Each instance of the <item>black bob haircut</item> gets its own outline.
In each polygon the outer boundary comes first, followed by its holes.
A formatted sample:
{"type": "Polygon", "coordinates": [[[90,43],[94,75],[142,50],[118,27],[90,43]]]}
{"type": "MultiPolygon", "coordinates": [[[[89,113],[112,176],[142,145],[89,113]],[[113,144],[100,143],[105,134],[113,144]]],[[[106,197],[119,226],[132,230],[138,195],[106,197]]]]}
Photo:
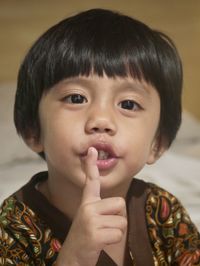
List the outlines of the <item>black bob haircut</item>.
{"type": "Polygon", "coordinates": [[[158,128],[160,136],[165,138],[167,145],[170,146],[175,137],[181,122],[181,103],[182,81],[182,64],[178,53],[171,39],[161,32],[152,29],[143,23],[125,15],[113,11],[101,9],[90,9],[63,20],[46,31],[35,43],[29,51],[21,65],[18,76],[18,80],[14,111],[14,120],[17,131],[24,139],[32,136],[40,138],[40,127],[38,111],[39,103],[42,95],[57,83],[66,78],[73,77],[80,75],[88,76],[92,73],[102,76],[105,74],[110,78],[131,76],[135,79],[144,80],[155,87],[160,97],[161,107],[160,123],[158,128]]]}

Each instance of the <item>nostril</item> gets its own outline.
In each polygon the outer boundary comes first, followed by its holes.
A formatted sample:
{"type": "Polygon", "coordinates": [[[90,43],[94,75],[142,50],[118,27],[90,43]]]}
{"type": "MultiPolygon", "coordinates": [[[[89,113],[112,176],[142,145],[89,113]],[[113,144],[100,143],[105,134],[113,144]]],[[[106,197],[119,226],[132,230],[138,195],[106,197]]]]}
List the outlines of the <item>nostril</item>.
{"type": "Polygon", "coordinates": [[[99,132],[99,128],[98,127],[94,127],[93,129],[92,127],[93,132],[99,132]]]}
{"type": "Polygon", "coordinates": [[[109,133],[111,130],[112,129],[106,128],[93,127],[92,130],[94,132],[104,132],[109,133]]]}

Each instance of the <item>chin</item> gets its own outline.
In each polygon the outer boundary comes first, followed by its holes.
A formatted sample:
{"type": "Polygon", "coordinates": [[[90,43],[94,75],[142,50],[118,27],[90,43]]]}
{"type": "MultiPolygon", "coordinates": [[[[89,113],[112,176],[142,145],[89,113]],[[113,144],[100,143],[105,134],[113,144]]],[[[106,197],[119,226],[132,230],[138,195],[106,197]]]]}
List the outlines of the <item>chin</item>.
{"type": "Polygon", "coordinates": [[[102,177],[101,180],[101,196],[106,195],[106,197],[113,196],[120,196],[125,193],[124,192],[122,188],[124,187],[124,182],[122,180],[118,182],[117,181],[116,179],[114,180],[108,177],[102,177]]]}

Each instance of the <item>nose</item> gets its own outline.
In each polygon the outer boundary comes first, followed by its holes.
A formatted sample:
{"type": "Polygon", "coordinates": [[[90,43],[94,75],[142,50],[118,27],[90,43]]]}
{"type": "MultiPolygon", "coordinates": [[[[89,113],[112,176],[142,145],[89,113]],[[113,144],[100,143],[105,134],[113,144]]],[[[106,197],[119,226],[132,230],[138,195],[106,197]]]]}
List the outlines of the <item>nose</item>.
{"type": "Polygon", "coordinates": [[[117,127],[114,116],[109,109],[109,108],[104,109],[106,110],[101,110],[96,106],[90,114],[86,122],[85,129],[86,133],[90,134],[94,134],[96,133],[100,134],[105,133],[111,136],[115,135],[117,128],[117,127]]]}

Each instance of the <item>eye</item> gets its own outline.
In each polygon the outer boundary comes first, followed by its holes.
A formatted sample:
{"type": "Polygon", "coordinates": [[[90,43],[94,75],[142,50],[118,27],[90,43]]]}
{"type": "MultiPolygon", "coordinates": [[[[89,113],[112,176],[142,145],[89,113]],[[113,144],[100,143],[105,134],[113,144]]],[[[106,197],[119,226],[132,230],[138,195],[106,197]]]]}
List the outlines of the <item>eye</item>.
{"type": "Polygon", "coordinates": [[[131,111],[136,111],[141,109],[141,106],[139,104],[132,100],[125,100],[121,102],[119,103],[121,104],[119,104],[122,109],[133,110],[131,111]]]}
{"type": "Polygon", "coordinates": [[[79,94],[73,94],[66,96],[63,100],[68,103],[73,104],[82,104],[87,102],[87,99],[83,96],[79,94]]]}

